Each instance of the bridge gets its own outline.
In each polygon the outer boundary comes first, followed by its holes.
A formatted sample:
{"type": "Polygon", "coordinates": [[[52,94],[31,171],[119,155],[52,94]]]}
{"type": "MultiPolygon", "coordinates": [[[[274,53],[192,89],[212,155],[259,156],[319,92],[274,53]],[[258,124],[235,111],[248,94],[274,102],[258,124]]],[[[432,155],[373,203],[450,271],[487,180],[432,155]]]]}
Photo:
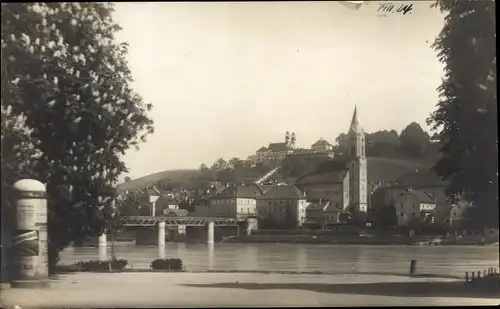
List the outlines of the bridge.
{"type": "Polygon", "coordinates": [[[245,219],[226,218],[218,217],[211,218],[209,217],[172,217],[150,216],[126,216],[119,219],[122,225],[126,227],[150,227],[159,226],[161,222],[164,222],[165,226],[171,227],[178,226],[194,226],[199,227],[209,225],[207,224],[211,222],[215,226],[238,226],[240,222],[245,222],[245,219]]]}
{"type": "MultiPolygon", "coordinates": [[[[235,218],[213,217],[199,217],[193,216],[179,217],[157,216],[122,216],[119,219],[123,227],[135,228],[136,244],[150,244],[154,243],[164,247],[165,243],[165,235],[167,226],[170,230],[174,227],[179,235],[186,235],[187,227],[190,227],[192,233],[194,229],[200,231],[199,227],[206,227],[205,233],[208,244],[214,244],[214,237],[215,227],[236,227],[235,231],[239,235],[241,226],[245,229],[247,234],[250,234],[252,229],[256,226],[256,219],[252,218],[248,219],[244,218],[239,219],[235,218]]],[[[104,233],[100,238],[99,244],[106,247],[106,236],[104,233]]]]}

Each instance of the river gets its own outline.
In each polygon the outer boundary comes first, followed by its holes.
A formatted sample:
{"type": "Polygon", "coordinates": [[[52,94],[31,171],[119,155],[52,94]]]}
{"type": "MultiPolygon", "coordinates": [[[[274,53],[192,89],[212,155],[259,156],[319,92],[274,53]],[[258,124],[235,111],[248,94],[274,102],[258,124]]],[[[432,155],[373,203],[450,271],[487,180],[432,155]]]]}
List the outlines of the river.
{"type": "MultiPolygon", "coordinates": [[[[499,255],[498,246],[390,246],[326,245],[286,244],[240,244],[236,243],[218,244],[211,246],[198,244],[168,243],[165,248],[165,257],[170,258],[181,258],[188,271],[220,270],[285,271],[311,272],[315,271],[341,273],[355,272],[398,273],[408,273],[410,260],[417,259],[417,272],[431,274],[450,276],[463,276],[466,271],[478,271],[493,267],[499,267],[499,255]]],[[[150,262],[159,256],[159,248],[130,245],[116,245],[115,250],[117,258],[127,259],[132,268],[149,268],[150,262]]],[[[98,248],[75,248],[71,247],[64,250],[61,254],[61,263],[68,264],[83,260],[98,259],[98,248]]]]}

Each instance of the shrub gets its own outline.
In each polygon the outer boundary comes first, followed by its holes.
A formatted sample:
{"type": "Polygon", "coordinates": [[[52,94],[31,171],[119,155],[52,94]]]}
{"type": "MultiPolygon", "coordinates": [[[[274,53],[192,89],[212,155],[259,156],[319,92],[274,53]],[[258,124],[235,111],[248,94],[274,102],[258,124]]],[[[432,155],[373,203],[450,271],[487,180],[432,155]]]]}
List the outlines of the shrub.
{"type": "MultiPolygon", "coordinates": [[[[109,269],[110,261],[92,260],[88,261],[78,261],[77,265],[81,272],[82,271],[109,271],[109,269]]],[[[111,269],[114,270],[122,270],[127,266],[128,262],[127,260],[123,259],[114,259],[112,260],[111,261],[111,269]]]]}
{"type": "Polygon", "coordinates": [[[184,266],[182,260],[177,258],[168,259],[164,259],[158,258],[160,259],[156,259],[151,262],[151,268],[157,270],[180,271],[183,270],[184,266]]]}

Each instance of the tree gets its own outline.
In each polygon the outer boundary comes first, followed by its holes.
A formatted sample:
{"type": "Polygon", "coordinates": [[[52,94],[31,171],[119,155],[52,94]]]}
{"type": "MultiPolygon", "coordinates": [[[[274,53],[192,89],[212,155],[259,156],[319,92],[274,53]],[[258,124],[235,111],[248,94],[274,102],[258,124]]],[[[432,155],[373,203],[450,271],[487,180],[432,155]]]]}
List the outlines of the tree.
{"type": "Polygon", "coordinates": [[[128,176],[127,175],[124,179],[124,180],[126,183],[131,181],[132,179],[128,176]]]}
{"type": "Polygon", "coordinates": [[[397,156],[401,143],[398,134],[395,130],[388,131],[384,129],[383,131],[379,131],[366,135],[366,156],[389,157],[393,157],[397,156]]]}
{"type": "Polygon", "coordinates": [[[227,163],[223,158],[219,158],[212,166],[211,169],[216,171],[218,170],[225,169],[227,165],[227,163]]]}
{"type": "Polygon", "coordinates": [[[428,146],[429,142],[429,136],[421,127],[418,123],[412,122],[404,129],[402,131],[400,135],[401,149],[401,153],[409,157],[417,158],[421,158],[428,146]]]}
{"type": "MultiPolygon", "coordinates": [[[[132,77],[126,60],[127,44],[114,42],[114,34],[121,28],[112,21],[113,4],[108,3],[2,3],[2,107],[11,110],[12,117],[25,116],[25,127],[30,130],[29,140],[40,154],[33,166],[33,177],[47,184],[48,199],[49,267],[52,272],[58,257],[58,253],[72,241],[101,234],[107,226],[106,208],[110,208],[116,193],[114,187],[120,174],[128,171],[120,156],[131,146],[135,146],[153,131],[152,121],[145,115],[152,105],[145,105],[140,97],[130,87],[132,77]]],[[[6,180],[10,186],[18,177],[10,177],[6,180]]],[[[18,151],[13,148],[8,149],[2,148],[3,152],[18,151]]]]}
{"type": "Polygon", "coordinates": [[[242,160],[238,159],[240,158],[234,157],[233,158],[229,160],[229,164],[234,168],[236,169],[237,168],[242,168],[243,164],[242,160]]]}
{"type": "Polygon", "coordinates": [[[336,141],[335,150],[337,156],[344,156],[348,155],[350,150],[351,144],[350,144],[348,135],[344,133],[342,133],[334,140],[336,141]]]}
{"type": "Polygon", "coordinates": [[[471,208],[470,214],[475,222],[485,227],[498,227],[498,160],[496,59],[495,1],[472,1],[440,0],[434,5],[447,14],[444,27],[432,46],[438,51],[440,61],[445,64],[445,76],[439,89],[440,98],[436,109],[427,120],[439,134],[441,140],[440,157],[433,169],[440,177],[451,180],[446,192],[453,203],[461,196],[474,203],[475,207],[471,208]]]}

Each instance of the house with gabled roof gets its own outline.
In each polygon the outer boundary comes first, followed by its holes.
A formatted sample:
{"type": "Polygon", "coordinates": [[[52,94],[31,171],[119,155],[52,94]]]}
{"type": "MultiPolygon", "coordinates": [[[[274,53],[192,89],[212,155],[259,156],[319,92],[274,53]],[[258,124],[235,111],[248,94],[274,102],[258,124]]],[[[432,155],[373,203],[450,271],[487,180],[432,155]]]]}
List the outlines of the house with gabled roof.
{"type": "Polygon", "coordinates": [[[211,214],[218,217],[247,218],[256,217],[256,198],[262,195],[263,192],[259,186],[254,184],[248,184],[250,185],[229,186],[227,187],[219,193],[210,197],[208,206],[210,215],[211,214]]]}
{"type": "Polygon", "coordinates": [[[331,201],[325,201],[321,200],[318,202],[314,202],[309,204],[306,210],[306,219],[303,225],[309,228],[320,228],[324,229],[338,224],[345,220],[346,216],[341,216],[345,213],[340,208],[335,207],[331,201]]]}
{"type": "Polygon", "coordinates": [[[333,152],[333,145],[332,145],[327,141],[322,138],[313,144],[312,144],[311,148],[314,152],[318,152],[323,153],[333,152]]]}
{"type": "Polygon", "coordinates": [[[307,193],[307,197],[309,201],[331,201],[332,205],[344,211],[346,211],[350,205],[350,196],[349,192],[350,186],[349,170],[346,162],[338,161],[331,165],[331,169],[320,172],[309,173],[297,179],[295,183],[300,189],[307,193]]]}
{"type": "Polygon", "coordinates": [[[398,220],[398,226],[409,226],[414,223],[420,223],[425,222],[433,225],[435,219],[436,201],[428,194],[422,191],[410,189],[408,189],[395,195],[395,203],[396,213],[398,220]]]}
{"type": "Polygon", "coordinates": [[[308,204],[304,193],[294,185],[280,185],[276,186],[269,186],[263,195],[257,198],[257,215],[259,223],[259,228],[274,229],[278,229],[282,228],[287,229],[294,229],[302,226],[306,216],[305,211],[308,204]]]}

